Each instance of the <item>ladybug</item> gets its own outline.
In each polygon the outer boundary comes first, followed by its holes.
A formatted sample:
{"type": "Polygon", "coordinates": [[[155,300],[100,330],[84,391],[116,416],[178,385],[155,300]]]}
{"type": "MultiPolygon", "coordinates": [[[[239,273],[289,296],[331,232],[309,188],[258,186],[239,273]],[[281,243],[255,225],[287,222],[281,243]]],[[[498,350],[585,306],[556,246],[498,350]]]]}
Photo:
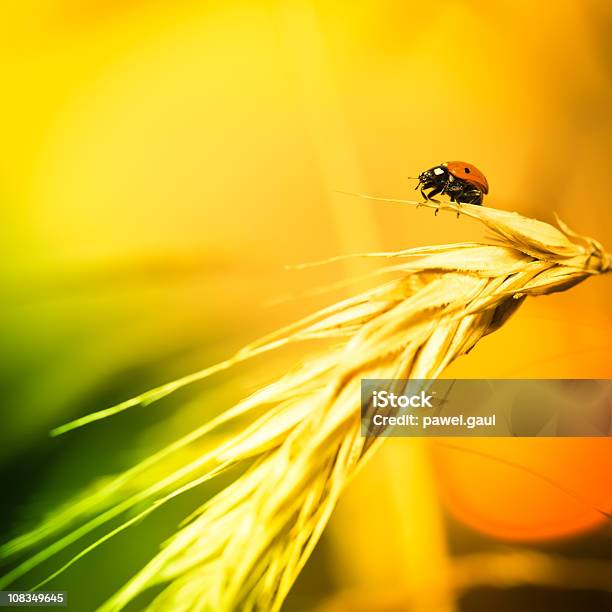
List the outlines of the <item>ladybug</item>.
{"type": "Polygon", "coordinates": [[[421,193],[426,200],[437,202],[433,197],[439,194],[447,194],[452,202],[481,205],[485,196],[489,190],[488,182],[483,173],[470,163],[459,161],[448,161],[423,172],[418,177],[418,183],[415,189],[421,188],[421,193]],[[427,194],[424,190],[430,190],[427,194]]]}

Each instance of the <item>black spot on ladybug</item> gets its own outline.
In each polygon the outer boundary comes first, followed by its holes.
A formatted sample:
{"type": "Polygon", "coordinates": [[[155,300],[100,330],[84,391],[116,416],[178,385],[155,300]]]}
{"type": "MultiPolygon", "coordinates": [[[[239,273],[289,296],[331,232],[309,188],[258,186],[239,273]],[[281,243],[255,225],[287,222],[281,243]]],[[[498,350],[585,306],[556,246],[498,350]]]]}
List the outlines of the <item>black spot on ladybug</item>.
{"type": "Polygon", "coordinates": [[[470,169],[466,167],[464,169],[467,174],[471,173],[470,172],[470,169]]]}

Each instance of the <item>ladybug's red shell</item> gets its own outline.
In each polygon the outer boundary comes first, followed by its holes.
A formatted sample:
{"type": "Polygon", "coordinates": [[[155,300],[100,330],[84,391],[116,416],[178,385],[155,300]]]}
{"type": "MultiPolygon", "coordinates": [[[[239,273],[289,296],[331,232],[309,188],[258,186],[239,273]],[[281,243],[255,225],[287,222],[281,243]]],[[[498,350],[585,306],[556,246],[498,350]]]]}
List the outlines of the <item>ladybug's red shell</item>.
{"type": "Polygon", "coordinates": [[[461,161],[450,161],[443,164],[454,177],[474,185],[481,190],[485,194],[487,194],[489,190],[488,182],[484,174],[473,165],[469,163],[461,161]]]}

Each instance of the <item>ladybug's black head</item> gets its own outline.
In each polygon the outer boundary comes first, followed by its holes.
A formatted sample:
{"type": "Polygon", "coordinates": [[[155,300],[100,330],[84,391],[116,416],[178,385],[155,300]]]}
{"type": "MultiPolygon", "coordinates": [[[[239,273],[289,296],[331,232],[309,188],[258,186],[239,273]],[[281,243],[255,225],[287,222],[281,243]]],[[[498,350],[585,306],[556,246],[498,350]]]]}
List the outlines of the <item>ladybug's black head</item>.
{"type": "Polygon", "coordinates": [[[448,179],[448,170],[442,166],[436,166],[421,173],[418,178],[420,183],[425,188],[432,187],[437,185],[446,183],[448,179]]]}

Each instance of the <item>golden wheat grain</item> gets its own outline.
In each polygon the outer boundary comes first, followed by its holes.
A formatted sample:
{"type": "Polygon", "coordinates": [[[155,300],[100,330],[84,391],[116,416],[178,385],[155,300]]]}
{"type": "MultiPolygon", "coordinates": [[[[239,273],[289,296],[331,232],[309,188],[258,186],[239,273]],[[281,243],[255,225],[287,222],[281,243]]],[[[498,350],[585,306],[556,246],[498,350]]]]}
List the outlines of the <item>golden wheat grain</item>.
{"type": "Polygon", "coordinates": [[[188,518],[154,558],[100,608],[106,612],[119,610],[151,585],[167,585],[150,605],[150,610],[278,610],[293,583],[314,548],[347,481],[380,440],[360,436],[359,389],[361,378],[435,378],[457,357],[469,351],[485,335],[500,327],[527,296],[563,291],[590,276],[610,271],[611,258],[597,242],[576,235],[560,222],[559,228],[512,213],[477,206],[446,204],[442,208],[478,219],[495,234],[496,244],[464,243],[412,249],[394,253],[363,254],[395,261],[378,272],[399,277],[333,305],[248,346],[227,361],[151,391],[108,410],[85,417],[56,430],[61,433],[134,406],[151,403],[181,387],[251,357],[291,343],[314,338],[332,339],[335,345],[326,352],[311,359],[185,437],[44,520],[39,528],[6,544],[0,551],[5,557],[37,547],[50,538],[52,543],[18,566],[0,581],[0,589],[86,534],[137,506],[146,508],[85,549],[52,577],[102,542],[168,501],[233,466],[250,462],[250,468],[188,518]],[[222,438],[202,455],[141,490],[132,490],[138,476],[180,449],[230,421],[253,414],[250,425],[229,438],[222,438]],[[75,525],[73,532],[57,537],[75,525]]]}

